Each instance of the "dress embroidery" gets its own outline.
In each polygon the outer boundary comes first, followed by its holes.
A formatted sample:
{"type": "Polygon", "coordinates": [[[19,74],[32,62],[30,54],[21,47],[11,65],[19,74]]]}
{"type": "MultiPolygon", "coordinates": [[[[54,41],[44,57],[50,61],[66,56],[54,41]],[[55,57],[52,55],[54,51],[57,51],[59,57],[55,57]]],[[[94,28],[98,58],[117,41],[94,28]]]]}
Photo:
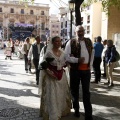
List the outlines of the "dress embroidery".
{"type": "MultiPolygon", "coordinates": [[[[65,74],[64,70],[60,80],[59,81],[54,79],[55,78],[50,77],[46,74],[44,70],[41,70],[40,77],[40,81],[44,81],[40,83],[42,87],[42,94],[40,102],[41,100],[40,114],[43,118],[43,120],[60,120],[61,117],[66,115],[70,113],[71,105],[71,99],[70,92],[67,79],[66,72],[65,74]]],[[[55,66],[58,71],[62,69],[65,64],[64,54],[62,53],[60,57],[55,56],[52,51],[48,51],[50,52],[47,55],[46,53],[46,57],[49,57],[56,58],[51,62],[51,66],[55,66]]]]}

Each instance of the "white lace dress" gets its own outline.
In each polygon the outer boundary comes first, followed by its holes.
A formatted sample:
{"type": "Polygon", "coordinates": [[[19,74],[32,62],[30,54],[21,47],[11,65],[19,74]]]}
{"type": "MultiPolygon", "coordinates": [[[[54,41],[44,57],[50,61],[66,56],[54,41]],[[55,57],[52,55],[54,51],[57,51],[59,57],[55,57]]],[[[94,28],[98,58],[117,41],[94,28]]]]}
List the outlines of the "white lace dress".
{"type": "MultiPolygon", "coordinates": [[[[40,109],[40,114],[43,118],[43,120],[60,120],[61,117],[66,115],[70,113],[71,105],[71,101],[70,92],[68,84],[67,77],[65,71],[63,73],[61,80],[54,79],[52,78],[47,74],[46,74],[44,70],[41,70],[40,76],[39,87],[39,91],[42,87],[41,101],[40,99],[41,104],[40,109]]],[[[45,57],[51,57],[55,58],[53,62],[51,62],[51,65],[57,66],[57,69],[61,69],[65,64],[64,54],[63,51],[60,57],[55,56],[52,51],[48,51],[45,57]]]]}

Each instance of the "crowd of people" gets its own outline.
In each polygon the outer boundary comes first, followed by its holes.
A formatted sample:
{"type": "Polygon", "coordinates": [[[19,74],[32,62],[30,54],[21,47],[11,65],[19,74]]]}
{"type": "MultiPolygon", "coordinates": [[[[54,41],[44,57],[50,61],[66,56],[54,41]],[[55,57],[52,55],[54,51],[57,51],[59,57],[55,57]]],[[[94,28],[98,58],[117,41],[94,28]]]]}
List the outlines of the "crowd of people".
{"type": "Polygon", "coordinates": [[[103,44],[102,42],[101,44],[102,40],[101,36],[98,36],[96,39],[96,40],[93,46],[94,46],[94,50],[95,52],[94,56],[93,67],[95,78],[96,79],[92,82],[98,84],[101,80],[101,76],[103,75],[103,77],[104,77],[108,80],[107,85],[108,83],[108,87],[110,87],[114,86],[113,80],[113,76],[112,73],[115,66],[116,62],[118,62],[116,58],[117,52],[115,45],[113,44],[113,40],[103,40],[103,44]],[[103,62],[104,73],[102,74],[101,75],[101,62],[103,62]]]}
{"type": "Polygon", "coordinates": [[[77,26],[75,31],[76,33],[76,38],[74,38],[68,41],[66,45],[64,50],[61,48],[61,44],[60,37],[55,37],[50,40],[48,46],[47,44],[47,49],[44,55],[43,61],[46,59],[47,63],[47,67],[43,70],[42,69],[40,73],[39,86],[39,90],[41,97],[41,101],[40,114],[43,118],[43,120],[58,120],[63,116],[69,114],[70,112],[71,106],[74,110],[74,116],[76,117],[80,117],[79,93],[80,85],[81,84],[82,85],[82,89],[83,101],[85,112],[85,120],[93,120],[92,111],[92,106],[90,98],[90,87],[91,71],[93,67],[95,78],[95,79],[94,83],[98,84],[101,80],[101,71],[100,67],[102,60],[103,60],[105,72],[103,75],[108,81],[108,87],[110,87],[114,86],[113,82],[112,73],[116,59],[115,61],[116,50],[114,45],[113,44],[113,40],[102,40],[102,39],[101,35],[96,38],[96,42],[93,44],[89,38],[85,38],[84,35],[84,28],[81,26],[77,26]],[[69,67],[69,73],[70,81],[69,85],[67,80],[66,82],[66,74],[64,74],[65,67],[69,67]],[[48,63],[47,58],[53,58],[53,59],[50,63],[49,61],[48,63]],[[70,90],[67,88],[70,87],[70,90]],[[103,41],[103,45],[102,42],[103,41]]]}
{"type": "Polygon", "coordinates": [[[75,28],[76,37],[69,40],[65,45],[63,49],[61,39],[58,35],[52,38],[47,38],[46,44],[42,44],[40,36],[32,37],[32,43],[30,37],[27,37],[22,45],[16,40],[14,44],[11,38],[7,42],[5,51],[6,57],[10,57],[12,60],[12,52],[17,51],[18,53],[19,49],[14,49],[14,47],[22,46],[20,50],[24,57],[25,65],[25,69],[26,73],[31,72],[31,63],[32,59],[35,68],[36,80],[36,85],[38,85],[41,105],[40,106],[40,116],[42,116],[44,120],[60,120],[62,116],[65,116],[69,114],[72,108],[74,109],[74,116],[78,118],[80,117],[80,112],[79,95],[80,83],[82,87],[83,102],[85,113],[85,120],[93,120],[92,110],[92,106],[90,98],[90,91],[91,73],[92,69],[94,74],[95,79],[92,83],[98,84],[101,80],[101,76],[105,77],[108,81],[108,87],[112,87],[114,86],[112,74],[115,65],[116,59],[115,54],[116,56],[116,49],[113,44],[113,40],[102,40],[101,36],[96,37],[94,43],[88,38],[84,37],[84,29],[80,24],[75,28]],[[101,74],[101,63],[103,61],[104,72],[105,73],[101,74]],[[66,68],[68,68],[69,74],[66,73],[66,68]]]}

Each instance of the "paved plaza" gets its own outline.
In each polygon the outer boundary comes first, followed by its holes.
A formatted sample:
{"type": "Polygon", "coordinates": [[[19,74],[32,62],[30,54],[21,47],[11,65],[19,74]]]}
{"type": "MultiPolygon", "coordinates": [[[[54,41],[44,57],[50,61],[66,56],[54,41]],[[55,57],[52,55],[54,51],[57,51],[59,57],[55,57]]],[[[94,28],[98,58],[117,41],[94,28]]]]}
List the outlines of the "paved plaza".
{"type": "MultiPolygon", "coordinates": [[[[38,86],[36,85],[35,78],[35,74],[26,73],[24,69],[24,61],[19,59],[15,56],[14,55],[13,60],[5,60],[4,51],[0,49],[0,120],[42,120],[42,119],[39,115],[40,102],[40,98],[38,94],[38,86]]],[[[120,120],[120,77],[119,70],[116,71],[118,72],[114,72],[114,87],[108,88],[108,86],[103,83],[107,82],[103,77],[101,83],[97,84],[91,84],[91,100],[93,108],[93,119],[96,120],[120,120]]],[[[81,114],[80,118],[75,118],[73,114],[73,109],[71,110],[71,114],[67,116],[62,118],[61,120],[84,120],[84,110],[82,100],[82,95],[80,91],[80,110],[81,114]]],[[[92,74],[92,78],[91,81],[95,78],[92,74]]]]}

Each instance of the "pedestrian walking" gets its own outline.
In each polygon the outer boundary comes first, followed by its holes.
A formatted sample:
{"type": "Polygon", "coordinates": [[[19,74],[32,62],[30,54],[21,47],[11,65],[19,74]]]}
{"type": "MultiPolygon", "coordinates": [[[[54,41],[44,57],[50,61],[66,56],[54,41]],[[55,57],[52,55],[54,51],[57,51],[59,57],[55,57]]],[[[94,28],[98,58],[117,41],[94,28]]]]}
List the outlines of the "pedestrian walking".
{"type": "Polygon", "coordinates": [[[94,71],[95,79],[92,83],[96,83],[99,84],[97,83],[101,81],[101,70],[100,66],[102,61],[102,57],[101,57],[104,46],[103,45],[101,42],[102,40],[101,36],[99,36],[96,38],[96,42],[94,44],[94,49],[95,53],[94,56],[93,67],[94,71]]]}
{"type": "Polygon", "coordinates": [[[15,43],[12,39],[11,37],[10,39],[11,43],[12,47],[11,45],[12,53],[13,55],[15,51],[15,48],[14,43],[15,43]]]}
{"type": "Polygon", "coordinates": [[[85,120],[93,120],[92,115],[92,107],[90,99],[90,84],[91,74],[90,70],[92,65],[93,59],[93,54],[94,56],[93,50],[93,46],[91,40],[89,38],[85,38],[84,35],[84,31],[85,31],[83,27],[79,25],[80,26],[77,26],[75,31],[76,33],[76,38],[68,41],[68,42],[65,49],[65,57],[68,63],[69,61],[70,65],[70,86],[71,92],[73,99],[72,98],[73,103],[73,107],[75,111],[75,117],[80,117],[79,107],[79,94],[80,82],[81,80],[83,96],[83,101],[85,112],[85,120]]]}
{"type": "Polygon", "coordinates": [[[115,57],[116,53],[116,49],[114,45],[113,44],[113,40],[107,40],[107,49],[105,55],[106,69],[106,77],[108,81],[108,85],[109,87],[114,86],[113,79],[113,75],[112,74],[115,64],[116,60],[115,57]]]}
{"type": "Polygon", "coordinates": [[[9,39],[6,43],[6,45],[5,52],[4,52],[6,56],[5,58],[7,61],[7,58],[11,58],[9,59],[12,60],[12,41],[9,39]]]}
{"type": "Polygon", "coordinates": [[[104,71],[103,75],[102,73],[103,77],[106,77],[106,72],[105,59],[105,55],[107,48],[107,40],[105,40],[107,39],[103,40],[103,44],[104,48],[103,47],[102,55],[103,67],[103,73],[104,71]]]}
{"type": "Polygon", "coordinates": [[[31,64],[32,63],[28,62],[28,56],[27,58],[29,50],[31,46],[30,42],[30,38],[28,36],[25,40],[25,41],[21,49],[21,52],[24,56],[25,66],[25,70],[27,74],[29,70],[30,74],[31,72],[31,64]]]}
{"type": "Polygon", "coordinates": [[[41,41],[40,36],[36,36],[35,39],[36,40],[32,45],[28,53],[28,59],[30,64],[31,61],[33,56],[33,63],[35,67],[36,75],[36,83],[38,86],[39,82],[39,71],[40,73],[39,66],[39,60],[40,52],[42,48],[44,45],[43,43],[40,43],[40,39],[41,41]]]}
{"type": "Polygon", "coordinates": [[[34,34],[31,34],[30,38],[30,42],[32,45],[35,41],[35,37],[34,34]]]}
{"type": "Polygon", "coordinates": [[[52,61],[48,63],[48,65],[47,69],[41,70],[39,89],[39,90],[41,89],[42,90],[42,94],[40,102],[41,102],[40,110],[40,114],[43,118],[43,120],[60,120],[62,116],[65,116],[69,114],[70,113],[71,105],[71,100],[70,93],[68,85],[66,73],[65,74],[64,68],[66,65],[66,63],[64,53],[60,48],[61,46],[61,41],[60,37],[56,36],[57,37],[53,37],[48,46],[49,50],[48,48],[44,57],[44,60],[48,59],[46,58],[50,58],[54,59],[52,61]]]}
{"type": "Polygon", "coordinates": [[[41,63],[43,59],[47,49],[50,39],[50,37],[48,37],[46,42],[43,48],[42,48],[40,53],[39,64],[41,63]]]}
{"type": "Polygon", "coordinates": [[[17,39],[16,38],[14,45],[15,51],[16,56],[18,52],[19,51],[19,47],[20,41],[17,39]]]}
{"type": "Polygon", "coordinates": [[[50,37],[48,37],[46,42],[44,46],[41,50],[40,57],[42,57],[43,58],[46,52],[50,39],[50,37]]]}

